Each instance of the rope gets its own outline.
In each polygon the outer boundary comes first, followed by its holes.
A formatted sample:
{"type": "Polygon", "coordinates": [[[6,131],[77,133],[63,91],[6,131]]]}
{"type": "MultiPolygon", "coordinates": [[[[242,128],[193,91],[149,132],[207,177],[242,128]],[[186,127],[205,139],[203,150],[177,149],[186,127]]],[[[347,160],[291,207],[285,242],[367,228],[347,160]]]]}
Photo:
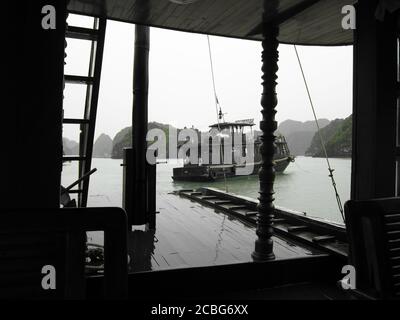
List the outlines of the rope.
{"type": "MultiPolygon", "coordinates": [[[[214,71],[213,62],[212,56],[210,39],[209,35],[207,35],[208,47],[210,63],[211,72],[213,88],[215,101],[215,106],[217,118],[218,131],[221,132],[220,121],[220,113],[222,116],[222,113],[217,94],[214,71]],[[219,106],[219,111],[218,109],[219,106]]],[[[223,167],[223,172],[225,188],[225,192],[228,192],[228,189],[226,176],[225,167],[223,167]]],[[[222,156],[222,144],[220,144],[220,153],[222,156]]]]}
{"type": "Polygon", "coordinates": [[[213,88],[215,103],[216,112],[218,124],[218,129],[220,130],[219,116],[219,112],[218,108],[219,106],[219,102],[216,89],[215,78],[213,63],[212,55],[211,50],[211,45],[209,36],[207,34],[208,47],[209,55],[210,65],[212,80],[213,88]]]}
{"type": "Polygon", "coordinates": [[[294,45],[294,48],[298,62],[302,75],[308,96],[310,104],[313,114],[321,144],[324,153],[328,168],[329,174],[333,188],[334,188],[335,195],[339,210],[341,214],[343,221],[344,222],[346,221],[345,220],[342,203],[339,194],[337,190],[337,186],[333,175],[334,169],[331,167],[325,144],[318,121],[315,110],[313,102],[308,85],[302,65],[297,49],[296,45],[294,45]]]}

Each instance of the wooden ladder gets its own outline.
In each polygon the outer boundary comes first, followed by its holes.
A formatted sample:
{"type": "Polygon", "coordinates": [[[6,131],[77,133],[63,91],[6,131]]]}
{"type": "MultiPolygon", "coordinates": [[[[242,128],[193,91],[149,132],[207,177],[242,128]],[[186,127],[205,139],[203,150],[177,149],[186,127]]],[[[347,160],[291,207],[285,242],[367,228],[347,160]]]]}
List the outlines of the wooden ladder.
{"type": "MultiPolygon", "coordinates": [[[[63,118],[63,124],[75,124],[80,125],[80,129],[79,156],[64,156],[63,161],[79,161],[79,179],[91,171],[91,167],[93,151],[94,139],[97,111],[104,47],[107,19],[103,18],[94,18],[94,24],[92,29],[73,26],[67,26],[66,38],[91,41],[91,49],[88,76],[64,75],[65,83],[87,86],[86,87],[86,94],[84,114],[83,119],[73,119],[63,118]]],[[[78,207],[86,207],[87,205],[90,178],[88,177],[79,183],[77,190],[69,191],[78,195],[78,207]]]]}

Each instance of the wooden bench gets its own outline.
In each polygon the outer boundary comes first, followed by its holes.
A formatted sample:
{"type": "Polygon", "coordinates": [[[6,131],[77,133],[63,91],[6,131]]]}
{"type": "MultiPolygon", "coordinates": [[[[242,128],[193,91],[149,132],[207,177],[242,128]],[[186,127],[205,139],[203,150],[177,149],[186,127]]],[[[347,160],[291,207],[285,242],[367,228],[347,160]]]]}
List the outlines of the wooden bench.
{"type": "Polygon", "coordinates": [[[388,198],[365,201],[348,201],[345,205],[346,224],[348,233],[350,249],[349,263],[355,267],[356,275],[356,288],[354,292],[368,298],[381,299],[400,299],[400,198],[388,198]]]}

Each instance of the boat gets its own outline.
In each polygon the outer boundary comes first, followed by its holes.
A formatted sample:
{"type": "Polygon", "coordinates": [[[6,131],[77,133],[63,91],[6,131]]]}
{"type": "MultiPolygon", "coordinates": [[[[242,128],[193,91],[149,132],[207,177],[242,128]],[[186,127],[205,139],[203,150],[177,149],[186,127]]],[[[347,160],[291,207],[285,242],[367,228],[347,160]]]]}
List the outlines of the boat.
{"type": "MultiPolygon", "coordinates": [[[[261,137],[255,132],[252,129],[254,125],[254,119],[247,119],[233,122],[225,122],[214,124],[210,126],[210,136],[214,139],[211,146],[209,143],[209,151],[206,155],[208,158],[206,165],[202,156],[201,145],[198,146],[198,161],[192,163],[189,158],[190,151],[184,161],[183,167],[174,168],[172,179],[175,181],[212,181],[246,175],[255,175],[259,172],[262,162],[262,158],[260,153],[261,137]],[[243,157],[249,153],[247,147],[249,143],[253,145],[254,155],[249,163],[240,163],[238,159],[238,154],[243,157]],[[224,151],[227,144],[232,153],[228,161],[225,160],[224,151]],[[218,163],[212,163],[213,156],[212,151],[219,151],[219,156],[218,163]],[[236,143],[232,137],[240,140],[240,143],[236,143]],[[250,128],[250,132],[245,131],[250,128]],[[240,169],[243,170],[241,174],[240,169]]],[[[276,172],[282,173],[295,158],[290,153],[288,145],[284,136],[280,134],[276,138],[275,143],[274,166],[276,172]]]]}

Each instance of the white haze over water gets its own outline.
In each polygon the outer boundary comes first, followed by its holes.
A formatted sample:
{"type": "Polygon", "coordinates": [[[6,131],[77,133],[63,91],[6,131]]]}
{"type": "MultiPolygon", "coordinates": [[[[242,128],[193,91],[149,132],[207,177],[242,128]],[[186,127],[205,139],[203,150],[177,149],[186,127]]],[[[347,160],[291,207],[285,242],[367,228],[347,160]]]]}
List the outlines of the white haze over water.
{"type": "MultiPolygon", "coordinates": [[[[325,158],[297,157],[295,162],[290,164],[284,173],[277,174],[274,185],[275,195],[275,205],[302,212],[306,212],[309,217],[316,217],[338,223],[343,223],[336,201],[335,194],[329,178],[325,158]]],[[[93,166],[99,170],[91,178],[89,194],[89,206],[122,206],[123,169],[120,165],[123,160],[103,159],[93,159],[93,166]]],[[[167,193],[175,190],[194,189],[205,186],[226,190],[223,179],[216,182],[175,182],[171,179],[173,167],[182,167],[182,161],[169,160],[167,164],[161,164],[157,166],[157,193],[167,193]]],[[[331,159],[331,163],[335,170],[335,177],[339,193],[343,203],[350,199],[350,181],[351,159],[331,159]]],[[[258,175],[252,175],[227,179],[228,192],[238,194],[256,199],[258,195],[259,187],[258,175]]],[[[77,179],[79,165],[75,162],[65,164],[63,168],[62,183],[65,187],[77,179]]]]}
{"type": "MultiPolygon", "coordinates": [[[[194,126],[205,132],[209,125],[216,122],[216,117],[206,36],[194,34],[151,28],[149,111],[149,120],[172,125],[179,128],[194,126]]],[[[252,118],[258,123],[260,119],[261,77],[261,42],[214,37],[210,37],[211,42],[218,97],[227,121],[252,118]]],[[[132,113],[132,84],[134,44],[134,25],[108,21],[98,111],[96,138],[103,132],[113,137],[123,128],[131,125],[132,113]]],[[[352,96],[352,46],[346,47],[298,47],[316,108],[318,118],[326,118],[330,120],[347,117],[351,114],[352,96]]],[[[304,85],[299,69],[293,47],[282,44],[279,48],[280,53],[277,91],[278,95],[277,121],[281,122],[287,119],[306,121],[312,119],[312,115],[304,85]]],[[[66,74],[84,75],[87,69],[90,46],[89,42],[78,40],[68,40],[66,74]]],[[[83,86],[66,85],[64,106],[65,117],[81,118],[83,114],[85,90],[83,86]]],[[[79,126],[69,125],[64,127],[64,137],[79,141],[79,126]]],[[[68,19],[70,24],[87,24],[84,19],[72,16],[68,19]]]]}

